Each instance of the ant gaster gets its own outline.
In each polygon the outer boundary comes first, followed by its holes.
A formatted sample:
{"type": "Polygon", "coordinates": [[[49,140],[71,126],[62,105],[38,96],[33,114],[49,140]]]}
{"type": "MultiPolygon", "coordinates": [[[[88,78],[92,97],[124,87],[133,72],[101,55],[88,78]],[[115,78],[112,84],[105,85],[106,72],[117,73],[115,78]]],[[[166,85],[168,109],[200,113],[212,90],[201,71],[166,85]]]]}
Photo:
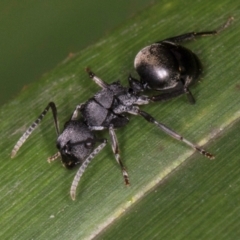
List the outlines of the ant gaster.
{"type": "Polygon", "coordinates": [[[179,43],[192,40],[198,37],[209,36],[216,35],[229,26],[234,17],[230,17],[227,22],[218,29],[217,30],[201,32],[191,32],[163,40],[150,45],[140,50],[137,54],[134,61],[134,66],[140,77],[140,82],[130,76],[129,78],[130,86],[139,91],[143,91],[148,89],[152,90],[161,91],[160,95],[150,97],[151,101],[164,101],[173,98],[182,94],[186,94],[188,99],[191,104],[195,104],[195,100],[189,89],[189,87],[196,83],[202,71],[202,66],[200,61],[196,55],[190,50],[178,44],[179,43]]]}
{"type": "MultiPolygon", "coordinates": [[[[185,143],[205,156],[210,159],[214,159],[213,155],[189,141],[179,134],[157,120],[149,114],[138,107],[142,105],[148,104],[153,101],[159,101],[160,97],[150,97],[140,94],[141,90],[150,89],[159,90],[161,87],[157,87],[157,78],[150,79],[155,74],[149,74],[149,78],[143,78],[144,74],[150,71],[147,64],[145,71],[137,67],[136,68],[141,78],[141,82],[130,77],[130,87],[125,87],[121,85],[119,81],[109,84],[105,82],[98,77],[91,71],[87,69],[88,74],[94,81],[102,89],[86,102],[81,104],[76,107],[69,121],[65,123],[62,133],[60,133],[57,116],[57,109],[54,103],[50,102],[38,118],[26,131],[18,141],[12,150],[11,157],[15,156],[19,149],[39,124],[50,108],[52,110],[54,122],[57,134],[57,144],[58,152],[52,156],[48,158],[49,162],[53,161],[59,157],[65,167],[70,169],[77,165],[81,165],[75,176],[71,186],[70,193],[72,199],[74,200],[76,195],[76,189],[82,175],[90,162],[107,144],[107,140],[98,138],[93,134],[98,131],[109,130],[110,141],[115,158],[121,168],[123,177],[126,185],[129,185],[129,179],[128,174],[121,160],[119,150],[119,146],[115,130],[124,126],[130,121],[125,114],[130,114],[140,116],[148,122],[153,124],[170,136],[185,143]],[[99,143],[97,147],[94,146],[99,143]]],[[[218,33],[222,29],[226,28],[229,24],[230,20],[219,30],[209,32],[193,33],[188,33],[159,42],[167,50],[171,46],[175,47],[178,46],[184,58],[184,53],[185,49],[174,43],[183,40],[191,39],[198,36],[212,35],[218,33]]],[[[170,93],[170,98],[185,93],[191,96],[190,92],[188,89],[189,85],[195,81],[192,75],[188,78],[182,78],[179,80],[163,80],[164,84],[169,84],[170,93]],[[176,82],[181,80],[182,84],[180,90],[176,90],[176,82]],[[189,83],[189,78],[192,80],[189,83]]],[[[200,69],[197,67],[194,74],[198,75],[200,69]]],[[[163,84],[163,90],[167,87],[163,84]]],[[[137,61],[135,58],[135,67],[137,61]]],[[[174,71],[170,68],[170,72],[174,71]]]]}

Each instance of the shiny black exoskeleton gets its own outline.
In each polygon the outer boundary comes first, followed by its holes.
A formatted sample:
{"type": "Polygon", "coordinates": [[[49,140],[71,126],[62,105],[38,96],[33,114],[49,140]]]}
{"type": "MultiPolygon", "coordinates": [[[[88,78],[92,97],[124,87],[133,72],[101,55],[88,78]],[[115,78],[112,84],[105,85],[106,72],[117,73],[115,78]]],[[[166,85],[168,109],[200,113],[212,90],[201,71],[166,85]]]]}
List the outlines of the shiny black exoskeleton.
{"type": "MultiPolygon", "coordinates": [[[[163,41],[162,42],[153,44],[144,48],[136,55],[134,63],[135,68],[139,75],[140,75],[142,84],[145,89],[153,89],[159,91],[166,92],[170,93],[169,98],[172,93],[184,94],[186,90],[190,95],[189,87],[195,83],[198,79],[201,73],[202,69],[201,64],[197,56],[192,52],[183,46],[177,45],[171,42],[163,41]]],[[[193,103],[194,102],[193,98],[190,98],[190,102],[193,103]]],[[[161,94],[160,97],[164,97],[161,94]]],[[[175,98],[176,94],[174,94],[175,98]]]]}
{"type": "Polygon", "coordinates": [[[181,42],[195,39],[197,37],[216,35],[228,26],[232,20],[231,17],[223,26],[216,30],[203,32],[193,32],[166,39],[155,43],[140,50],[137,54],[134,61],[134,66],[140,77],[140,82],[131,77],[129,78],[130,84],[134,85],[141,91],[149,89],[160,91],[163,93],[151,98],[152,101],[160,101],[167,100],[182,94],[186,94],[191,104],[196,102],[189,89],[190,86],[196,83],[202,71],[202,66],[197,56],[190,50],[180,45],[181,42]]]}

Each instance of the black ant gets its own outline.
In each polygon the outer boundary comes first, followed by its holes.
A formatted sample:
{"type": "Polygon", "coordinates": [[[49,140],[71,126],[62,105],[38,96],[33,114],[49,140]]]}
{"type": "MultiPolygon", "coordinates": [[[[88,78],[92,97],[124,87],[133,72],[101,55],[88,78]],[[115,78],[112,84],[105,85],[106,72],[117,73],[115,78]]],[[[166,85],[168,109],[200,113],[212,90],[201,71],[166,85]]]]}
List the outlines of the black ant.
{"type": "Polygon", "coordinates": [[[123,87],[119,81],[109,84],[105,82],[98,77],[91,71],[87,69],[88,74],[101,89],[91,98],[84,103],[77,105],[69,121],[65,123],[62,133],[60,133],[57,117],[57,109],[54,103],[50,102],[38,118],[26,131],[18,141],[12,150],[11,157],[13,158],[19,149],[33,131],[39,124],[50,108],[53,114],[55,128],[58,136],[56,145],[59,151],[47,160],[50,162],[61,156],[63,165],[67,168],[71,169],[77,165],[81,165],[72,182],[70,193],[72,199],[74,200],[76,195],[76,189],[82,175],[90,162],[107,144],[107,140],[98,138],[93,134],[97,131],[108,130],[113,153],[117,162],[121,168],[123,177],[126,185],[129,185],[129,177],[120,157],[118,140],[114,130],[125,126],[129,121],[126,113],[143,117],[146,121],[151,123],[172,137],[183,142],[199,152],[209,159],[214,159],[215,156],[189,141],[179,134],[157,120],[138,106],[148,104],[153,101],[159,101],[167,98],[171,98],[181,94],[186,93],[189,98],[190,102],[195,102],[188,88],[191,84],[195,82],[201,71],[200,63],[196,56],[191,51],[175,43],[193,39],[197,36],[213,35],[218,33],[229,25],[233,18],[230,18],[224,26],[214,31],[194,33],[188,33],[161,41],[145,48],[139,52],[135,59],[135,67],[141,78],[139,81],[130,77],[129,79],[130,87],[123,87]],[[151,97],[145,95],[141,95],[140,92],[147,89],[170,91],[162,95],[151,97]],[[161,71],[166,72],[168,75],[161,74],[161,71]],[[193,61],[189,68],[188,63],[193,61]],[[99,146],[95,147],[98,142],[99,146]]]}

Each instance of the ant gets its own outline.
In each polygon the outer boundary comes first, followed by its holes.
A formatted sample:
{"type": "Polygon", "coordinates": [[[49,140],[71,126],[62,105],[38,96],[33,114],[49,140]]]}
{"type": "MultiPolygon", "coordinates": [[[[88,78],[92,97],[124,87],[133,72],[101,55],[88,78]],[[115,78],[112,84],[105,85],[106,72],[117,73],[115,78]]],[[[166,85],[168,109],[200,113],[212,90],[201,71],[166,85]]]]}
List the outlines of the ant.
{"type": "Polygon", "coordinates": [[[121,160],[118,141],[114,130],[123,127],[129,122],[128,114],[140,116],[148,122],[153,124],[171,137],[183,142],[209,159],[214,159],[214,155],[199,147],[165,125],[146,112],[140,109],[139,105],[149,104],[150,102],[159,101],[174,97],[183,94],[187,94],[189,100],[193,103],[194,99],[188,88],[191,84],[195,82],[201,71],[200,63],[195,54],[176,43],[186,40],[191,40],[198,36],[203,36],[214,35],[218,33],[229,25],[233,18],[230,18],[224,26],[215,31],[192,33],[188,33],[158,42],[141,50],[137,55],[135,59],[135,64],[136,70],[141,77],[140,81],[129,77],[129,87],[123,87],[119,81],[108,84],[95,75],[90,69],[86,69],[89,76],[101,89],[91,98],[81,104],[77,105],[70,118],[64,125],[64,130],[60,133],[57,116],[57,109],[54,102],[50,102],[38,118],[26,131],[18,141],[12,150],[11,157],[13,158],[23,144],[39,124],[50,109],[52,110],[55,128],[57,133],[57,139],[56,144],[58,152],[47,159],[49,163],[60,157],[63,164],[66,168],[71,169],[76,166],[80,165],[72,183],[70,191],[71,198],[75,200],[77,187],[81,177],[90,162],[107,144],[107,139],[103,139],[96,137],[95,132],[99,131],[108,130],[112,149],[115,158],[121,169],[125,184],[129,186],[129,179],[128,174],[121,160]],[[168,91],[162,95],[151,97],[139,93],[147,89],[168,91]],[[160,72],[162,71],[170,74],[173,78],[167,77],[160,72]],[[189,69],[187,65],[190,59],[194,61],[189,69]],[[178,63],[178,67],[170,63],[174,59],[178,63]],[[169,59],[168,63],[164,60],[169,59]],[[157,70],[158,66],[161,71],[157,70]],[[172,55],[170,60],[170,54],[172,55]],[[166,63],[165,67],[163,63],[166,63]],[[98,146],[94,146],[98,143],[98,146]]]}

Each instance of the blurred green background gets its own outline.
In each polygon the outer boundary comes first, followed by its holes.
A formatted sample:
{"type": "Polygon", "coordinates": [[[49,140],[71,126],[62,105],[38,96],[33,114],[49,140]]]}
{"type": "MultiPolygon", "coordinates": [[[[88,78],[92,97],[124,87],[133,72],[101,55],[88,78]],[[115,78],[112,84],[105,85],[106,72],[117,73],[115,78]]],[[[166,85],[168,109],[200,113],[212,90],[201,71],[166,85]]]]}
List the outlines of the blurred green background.
{"type": "Polygon", "coordinates": [[[101,0],[80,0],[53,0],[49,1],[45,0],[37,0],[33,1],[29,0],[22,1],[12,0],[0,1],[0,29],[1,33],[0,42],[1,56],[0,61],[0,87],[1,91],[0,98],[0,105],[2,105],[12,98],[25,86],[31,82],[38,80],[43,74],[49,71],[66,58],[69,54],[78,52],[83,48],[95,42],[136,13],[152,3],[154,1],[148,0],[127,0],[123,1],[101,0]]]}

